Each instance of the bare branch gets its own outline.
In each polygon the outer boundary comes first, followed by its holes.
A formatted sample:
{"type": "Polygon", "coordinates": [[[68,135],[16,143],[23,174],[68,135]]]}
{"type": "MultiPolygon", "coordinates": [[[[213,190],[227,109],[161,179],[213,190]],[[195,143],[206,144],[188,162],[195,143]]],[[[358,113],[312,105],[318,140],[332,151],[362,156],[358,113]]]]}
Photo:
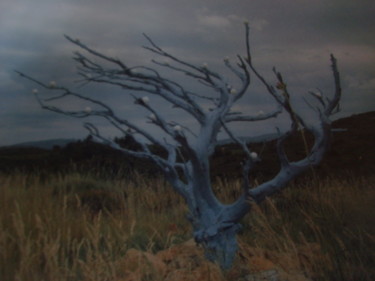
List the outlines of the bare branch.
{"type": "Polygon", "coordinates": [[[157,95],[178,107],[184,110],[196,118],[201,123],[204,114],[202,108],[190,98],[187,98],[187,93],[183,91],[180,95],[175,89],[177,88],[180,92],[183,88],[175,82],[174,82],[161,76],[157,71],[151,68],[143,66],[135,67],[127,67],[122,61],[102,54],[90,48],[78,40],[75,40],[68,36],[65,36],[68,40],[77,45],[91,54],[104,60],[114,64],[120,67],[120,70],[116,69],[105,69],[98,64],[93,62],[85,56],[77,52],[75,53],[76,55],[75,60],[81,64],[82,68],[87,70],[87,73],[94,73],[100,76],[94,78],[90,78],[91,82],[103,83],[121,87],[121,88],[135,91],[144,92],[157,95]],[[139,72],[135,72],[135,70],[147,71],[143,73],[139,72]]]}
{"type": "Polygon", "coordinates": [[[204,65],[202,67],[198,67],[192,64],[191,64],[179,59],[165,51],[156,44],[150,37],[143,33],[144,37],[148,40],[152,47],[150,47],[144,46],[144,48],[152,52],[167,58],[171,59],[171,60],[196,72],[197,74],[195,74],[192,72],[188,70],[183,71],[188,75],[190,75],[194,76],[198,74],[200,73],[203,77],[207,77],[207,76],[218,79],[218,80],[222,80],[221,76],[219,74],[208,69],[208,67],[204,65]]]}
{"type": "Polygon", "coordinates": [[[273,68],[277,83],[275,87],[259,73],[253,63],[250,47],[249,24],[245,22],[246,52],[245,56],[237,56],[237,64],[232,64],[228,59],[224,59],[224,64],[234,75],[238,89],[233,88],[232,84],[206,64],[196,65],[178,58],[158,46],[151,38],[144,34],[149,44],[145,49],[169,61],[151,60],[155,65],[188,77],[208,87],[215,94],[211,97],[206,93],[193,93],[180,84],[165,77],[156,69],[145,66],[129,66],[120,60],[92,49],[78,40],[65,36],[71,42],[83,50],[84,54],[76,52],[74,58],[78,65],[79,82],[82,86],[88,83],[99,83],[119,87],[134,98],[134,104],[148,111],[147,122],[157,127],[162,135],[157,137],[141,126],[125,118],[121,118],[104,102],[75,92],[55,83],[46,84],[20,72],[16,72],[44,89],[54,91],[55,95],[42,99],[36,90],[32,92],[43,109],[78,118],[97,116],[105,119],[124,136],[128,137],[138,145],[137,149],[124,148],[113,140],[103,136],[94,124],[88,123],[84,125],[95,139],[127,155],[150,160],[157,165],[167,180],[186,201],[189,208],[189,217],[193,227],[193,234],[196,241],[204,246],[208,258],[219,263],[224,268],[230,268],[237,249],[236,234],[240,228],[239,222],[250,209],[250,201],[259,203],[285,186],[288,182],[313,165],[317,165],[321,160],[330,143],[330,116],[339,110],[339,103],[341,96],[340,78],[335,57],[331,54],[331,64],[335,87],[334,95],[330,98],[320,92],[310,92],[317,105],[310,105],[319,116],[319,124],[309,124],[294,108],[287,85],[280,72],[273,68]],[[243,193],[233,204],[227,205],[221,203],[213,192],[210,174],[210,157],[217,146],[230,143],[238,144],[242,149],[246,157],[242,167],[243,179],[243,193]],[[251,189],[249,178],[250,171],[260,159],[248,146],[253,143],[262,143],[276,139],[277,156],[280,162],[280,172],[273,178],[251,189]],[[240,137],[227,126],[233,122],[256,122],[278,117],[283,111],[290,117],[290,127],[287,131],[256,137],[240,137]],[[249,90],[252,76],[258,79],[272,97],[276,107],[268,112],[248,113],[230,111],[249,90]],[[314,138],[314,144],[310,149],[306,144],[306,157],[297,161],[290,161],[284,147],[288,137],[296,133],[301,133],[304,139],[304,132],[310,132],[314,138]],[[147,96],[141,97],[137,93],[145,93],[159,97],[174,108],[180,108],[198,124],[198,128],[190,128],[177,121],[168,119],[163,111],[152,104],[147,96]],[[83,101],[88,104],[86,108],[71,111],[52,105],[68,97],[83,101]],[[153,153],[149,145],[155,145],[167,152],[160,155],[153,153]],[[217,140],[222,128],[228,134],[229,140],[217,140]],[[91,58],[98,58],[111,67],[106,67],[91,58]]]}
{"type": "Polygon", "coordinates": [[[252,169],[256,162],[260,160],[255,152],[251,152],[246,144],[246,142],[242,140],[235,136],[229,128],[228,128],[223,120],[221,120],[222,124],[223,127],[232,140],[236,143],[240,145],[245,154],[247,159],[243,165],[243,184],[244,192],[247,193],[250,188],[250,183],[248,179],[251,168],[252,169]]]}
{"type": "Polygon", "coordinates": [[[328,115],[333,114],[339,111],[340,110],[339,103],[341,98],[342,92],[340,79],[340,75],[337,66],[337,61],[335,57],[331,53],[331,65],[334,77],[335,91],[334,98],[333,96],[332,100],[328,100],[328,104],[325,109],[325,115],[328,115]]]}
{"type": "MultiPolygon", "coordinates": [[[[320,111],[320,123],[318,124],[307,126],[305,121],[293,111],[288,100],[289,97],[287,96],[284,108],[286,108],[290,115],[292,120],[292,126],[290,131],[280,136],[277,143],[277,151],[281,166],[279,173],[272,179],[243,194],[232,206],[228,207],[228,213],[233,218],[238,218],[243,216],[249,210],[250,206],[247,200],[249,197],[259,203],[269,196],[283,188],[289,181],[312,166],[318,164],[322,159],[325,152],[329,146],[330,142],[330,124],[329,117],[337,106],[341,96],[340,82],[335,60],[332,58],[332,66],[336,87],[333,97],[328,104],[322,102],[325,111],[320,111]],[[310,132],[314,137],[314,144],[308,154],[304,159],[294,162],[290,162],[287,157],[284,150],[283,145],[287,137],[297,130],[298,124],[302,125],[304,129],[310,132]]],[[[283,83],[281,88],[287,95],[286,87],[281,76],[277,73],[279,82],[283,83]]],[[[318,95],[316,98],[321,99],[318,95]]]]}
{"type": "MultiPolygon", "coordinates": [[[[105,55],[90,48],[86,45],[82,43],[79,39],[73,39],[69,36],[68,35],[64,35],[66,39],[93,55],[109,62],[111,62],[119,66],[122,70],[126,71],[128,68],[124,63],[119,60],[105,55]]],[[[83,58],[87,61],[89,60],[87,58],[83,58]]],[[[98,64],[93,64],[96,65],[98,64]]]]}

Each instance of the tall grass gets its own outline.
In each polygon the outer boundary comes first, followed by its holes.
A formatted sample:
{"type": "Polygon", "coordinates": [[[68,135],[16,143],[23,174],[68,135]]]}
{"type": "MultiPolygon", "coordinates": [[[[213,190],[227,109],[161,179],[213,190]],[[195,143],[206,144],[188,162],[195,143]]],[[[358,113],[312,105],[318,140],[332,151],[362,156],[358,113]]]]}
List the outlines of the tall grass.
{"type": "Polygon", "coordinates": [[[137,182],[105,181],[89,176],[82,176],[75,173],[56,177],[41,183],[37,177],[17,175],[0,178],[0,281],[11,280],[116,280],[116,272],[113,266],[114,262],[124,254],[128,248],[134,247],[146,250],[156,250],[168,247],[172,244],[187,239],[189,231],[188,225],[182,223],[185,210],[180,198],[168,190],[162,180],[156,180],[146,183],[140,177],[137,182]]]}
{"type": "MultiPolygon", "coordinates": [[[[0,280],[38,281],[63,280],[120,280],[121,272],[117,265],[128,249],[135,248],[151,252],[156,252],[191,238],[191,229],[185,217],[187,211],[183,201],[162,179],[147,179],[136,175],[134,180],[104,179],[93,175],[69,174],[41,178],[37,175],[25,175],[19,174],[0,176],[0,280]]],[[[297,261],[296,268],[315,280],[373,280],[375,276],[374,269],[374,223],[375,203],[374,178],[349,180],[329,179],[322,181],[313,180],[290,187],[260,206],[254,206],[252,211],[243,221],[244,229],[240,235],[241,255],[249,255],[247,245],[260,250],[263,255],[286,268],[285,260],[297,261]]],[[[240,191],[240,183],[218,181],[214,188],[224,202],[231,202],[240,191]]]]}
{"type": "Polygon", "coordinates": [[[375,227],[374,223],[375,213],[375,198],[374,179],[349,179],[341,180],[336,178],[320,181],[314,180],[285,189],[281,194],[267,200],[266,204],[259,206],[255,206],[253,211],[246,220],[243,238],[246,243],[265,249],[276,249],[281,253],[288,253],[290,257],[294,257],[307,275],[314,280],[375,280],[375,227]]]}

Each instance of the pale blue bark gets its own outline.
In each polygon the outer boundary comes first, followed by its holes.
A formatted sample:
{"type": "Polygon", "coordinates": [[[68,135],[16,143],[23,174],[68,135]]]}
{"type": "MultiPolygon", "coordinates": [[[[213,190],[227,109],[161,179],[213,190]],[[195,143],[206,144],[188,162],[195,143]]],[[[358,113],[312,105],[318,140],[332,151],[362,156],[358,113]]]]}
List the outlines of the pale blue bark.
{"type": "Polygon", "coordinates": [[[335,90],[331,99],[321,94],[312,96],[319,104],[314,108],[319,116],[320,122],[309,125],[291,106],[289,93],[281,74],[274,70],[278,84],[276,88],[265,80],[255,69],[250,52],[249,35],[249,27],[246,23],[246,56],[238,56],[237,64],[233,65],[228,59],[224,59],[224,64],[240,80],[241,86],[236,90],[219,74],[210,69],[207,65],[199,66],[183,61],[166,52],[145,35],[150,45],[146,49],[171,61],[171,63],[164,63],[153,60],[155,64],[191,77],[215,91],[218,95],[210,96],[189,91],[176,82],[164,77],[155,69],[148,67],[129,67],[124,62],[95,51],[79,41],[66,36],[67,39],[91,55],[113,65],[115,68],[107,68],[91,60],[88,56],[77,52],[74,58],[80,66],[80,75],[85,83],[104,83],[118,86],[127,91],[131,91],[136,105],[144,108],[150,112],[149,122],[158,127],[165,133],[166,138],[161,140],[150,134],[146,130],[129,120],[118,117],[109,106],[102,102],[72,91],[66,87],[46,84],[22,73],[20,75],[34,82],[43,88],[60,93],[53,98],[43,99],[34,91],[36,97],[42,108],[59,113],[80,118],[91,116],[100,116],[106,119],[123,134],[129,137],[140,145],[141,151],[134,151],[121,147],[111,139],[105,138],[93,124],[87,123],[85,126],[96,139],[128,155],[152,160],[160,169],[170,184],[185,200],[189,208],[188,218],[193,226],[195,240],[205,248],[207,258],[218,263],[224,268],[230,268],[237,252],[236,234],[240,228],[240,221],[250,210],[252,202],[260,203],[267,197],[284,187],[292,179],[310,167],[319,163],[329,145],[330,133],[330,125],[329,116],[337,110],[341,95],[340,80],[335,58],[331,55],[331,60],[335,86],[335,90]],[[255,187],[250,186],[248,177],[252,169],[260,159],[253,154],[249,146],[253,142],[259,142],[263,139],[238,137],[228,126],[234,122],[255,122],[277,117],[282,112],[286,112],[290,117],[291,128],[286,132],[265,136],[263,140],[278,139],[277,152],[281,166],[280,172],[274,178],[255,187]],[[209,159],[215,148],[224,143],[238,143],[247,155],[243,168],[243,194],[232,204],[226,205],[219,202],[212,190],[209,159]],[[231,108],[247,93],[250,82],[250,72],[264,85],[266,91],[273,97],[275,106],[274,110],[260,114],[248,114],[240,112],[231,112],[231,108]],[[290,162],[285,154],[283,146],[285,139],[294,132],[301,129],[311,132],[315,139],[315,143],[305,159],[295,162],[290,162]],[[184,111],[200,125],[199,131],[194,133],[176,122],[165,119],[162,110],[154,107],[147,97],[138,97],[138,93],[146,93],[160,97],[175,107],[184,111]],[[95,105],[97,110],[67,111],[48,103],[67,97],[68,95],[95,105]],[[167,152],[166,157],[153,154],[149,148],[149,144],[157,145],[167,152]],[[227,133],[229,140],[223,141],[218,140],[218,135],[221,130],[227,133]],[[182,149],[188,155],[188,159],[181,159],[182,149]],[[203,105],[211,102],[211,107],[208,111],[203,105]]]}

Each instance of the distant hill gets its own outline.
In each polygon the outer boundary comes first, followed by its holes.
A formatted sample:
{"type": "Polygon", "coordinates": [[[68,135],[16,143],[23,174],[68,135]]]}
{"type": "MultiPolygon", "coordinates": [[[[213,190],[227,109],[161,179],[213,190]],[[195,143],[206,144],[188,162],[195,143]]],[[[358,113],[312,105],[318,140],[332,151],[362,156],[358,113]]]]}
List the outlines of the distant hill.
{"type": "MultiPolygon", "coordinates": [[[[115,175],[119,171],[124,175],[129,174],[134,170],[151,175],[157,175],[158,171],[150,161],[128,157],[104,145],[92,142],[89,137],[85,140],[59,139],[22,143],[12,146],[0,147],[0,171],[6,172],[19,171],[30,172],[43,171],[47,173],[67,171],[74,169],[82,171],[103,172],[115,175]]],[[[375,168],[375,111],[354,115],[334,121],[332,127],[340,130],[333,131],[332,145],[319,166],[314,168],[314,174],[321,176],[373,175],[375,168]]],[[[211,172],[212,178],[237,178],[242,177],[241,161],[246,157],[238,145],[226,145],[217,148],[211,160],[211,172]]],[[[268,141],[252,145],[252,150],[257,152],[262,160],[251,173],[251,178],[261,180],[273,177],[279,171],[279,161],[276,156],[275,142],[270,135],[268,141]]],[[[302,159],[306,154],[300,133],[286,141],[285,146],[288,156],[292,160],[302,159]]],[[[307,135],[307,140],[311,146],[312,140],[311,136],[307,135]]],[[[133,145],[124,141],[123,145],[133,145]]]]}
{"type": "Polygon", "coordinates": [[[50,150],[54,148],[56,146],[62,147],[70,143],[77,141],[77,139],[49,139],[51,140],[47,140],[33,141],[20,143],[4,147],[6,148],[13,147],[11,148],[20,147],[30,147],[44,149],[50,150]]]}
{"type": "MultiPolygon", "coordinates": [[[[354,175],[372,175],[375,170],[375,111],[354,115],[334,121],[331,127],[334,129],[331,146],[320,165],[314,168],[314,172],[322,176],[329,176],[334,174],[339,176],[354,175]]],[[[236,146],[228,145],[218,149],[212,159],[212,175],[220,177],[241,177],[242,170],[241,163],[245,157],[242,151],[236,146]]],[[[259,154],[262,160],[254,169],[251,176],[254,178],[269,178],[274,176],[279,170],[279,161],[276,156],[276,152],[275,141],[270,141],[265,143],[252,146],[252,149],[259,154]]],[[[306,154],[300,133],[286,141],[285,147],[289,159],[296,160],[303,158],[306,154]]],[[[310,146],[312,143],[312,138],[307,135],[310,146]]]]}

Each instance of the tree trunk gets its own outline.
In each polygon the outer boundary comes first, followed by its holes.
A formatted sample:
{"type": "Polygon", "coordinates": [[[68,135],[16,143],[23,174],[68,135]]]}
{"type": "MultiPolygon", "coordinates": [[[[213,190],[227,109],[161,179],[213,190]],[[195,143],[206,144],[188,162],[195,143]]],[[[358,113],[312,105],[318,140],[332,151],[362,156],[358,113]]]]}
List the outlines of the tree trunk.
{"type": "Polygon", "coordinates": [[[190,212],[189,220],[191,221],[194,231],[194,238],[197,243],[203,246],[207,258],[211,261],[220,265],[224,269],[230,269],[238,249],[236,235],[240,228],[239,219],[228,216],[228,206],[223,204],[218,200],[213,191],[210,178],[208,156],[202,152],[198,157],[193,158],[191,169],[191,180],[190,184],[193,192],[193,200],[194,204],[189,204],[190,212]]]}
{"type": "Polygon", "coordinates": [[[241,228],[240,224],[235,222],[225,221],[225,216],[223,216],[226,209],[224,205],[221,207],[214,210],[210,208],[203,210],[201,207],[192,219],[192,223],[194,228],[194,238],[197,243],[203,246],[205,252],[205,256],[211,261],[219,264],[222,269],[229,269],[232,265],[238,248],[236,235],[241,228]]]}

